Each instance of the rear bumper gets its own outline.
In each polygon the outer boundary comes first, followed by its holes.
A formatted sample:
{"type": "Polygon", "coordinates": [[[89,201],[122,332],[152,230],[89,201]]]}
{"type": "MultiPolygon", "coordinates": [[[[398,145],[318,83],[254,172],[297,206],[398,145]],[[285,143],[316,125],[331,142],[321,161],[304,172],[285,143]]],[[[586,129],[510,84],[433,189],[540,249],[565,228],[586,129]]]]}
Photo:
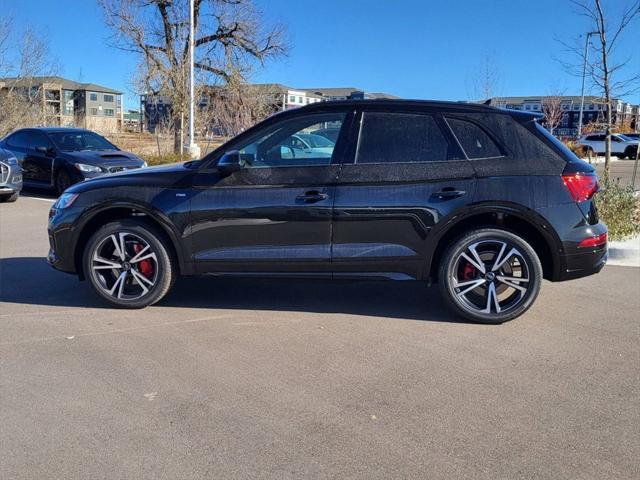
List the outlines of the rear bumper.
{"type": "Polygon", "coordinates": [[[579,243],[586,238],[591,237],[595,237],[607,233],[607,226],[601,222],[594,225],[589,225],[575,229],[572,233],[572,239],[564,242],[564,251],[559,257],[558,268],[554,280],[559,281],[569,280],[583,277],[600,272],[606,263],[608,258],[607,244],[606,243],[592,247],[584,248],[578,247],[579,243]]]}

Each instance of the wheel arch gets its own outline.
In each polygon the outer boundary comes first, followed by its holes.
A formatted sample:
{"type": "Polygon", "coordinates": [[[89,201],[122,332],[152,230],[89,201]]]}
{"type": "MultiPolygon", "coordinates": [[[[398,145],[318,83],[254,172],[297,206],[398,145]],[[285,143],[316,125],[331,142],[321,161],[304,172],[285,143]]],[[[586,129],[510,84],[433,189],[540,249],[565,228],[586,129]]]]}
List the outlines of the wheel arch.
{"type": "Polygon", "coordinates": [[[543,275],[545,279],[552,279],[556,277],[560,266],[560,255],[562,244],[557,234],[550,224],[534,211],[518,205],[509,204],[497,205],[492,203],[487,205],[476,205],[463,212],[458,212],[448,220],[444,220],[441,227],[430,235],[430,244],[427,251],[433,252],[426,265],[425,277],[432,279],[435,283],[438,279],[438,266],[447,248],[453,240],[467,231],[482,227],[496,227],[505,229],[521,236],[529,243],[539,256],[543,269],[543,275]]]}
{"type": "Polygon", "coordinates": [[[129,202],[114,202],[103,208],[98,208],[86,213],[76,228],[76,239],[74,243],[74,266],[80,278],[84,280],[84,274],[82,266],[82,261],[84,249],[92,234],[104,224],[114,221],[133,218],[142,223],[148,224],[163,234],[167,243],[169,253],[176,263],[180,274],[188,273],[188,267],[184,257],[184,253],[179,240],[180,237],[167,217],[149,207],[129,202]]]}

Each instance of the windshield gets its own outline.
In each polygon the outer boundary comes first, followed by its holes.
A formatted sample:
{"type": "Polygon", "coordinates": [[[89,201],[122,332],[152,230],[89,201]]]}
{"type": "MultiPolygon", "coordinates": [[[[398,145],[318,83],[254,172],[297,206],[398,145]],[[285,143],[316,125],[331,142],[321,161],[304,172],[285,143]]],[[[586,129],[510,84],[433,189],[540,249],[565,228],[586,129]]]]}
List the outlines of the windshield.
{"type": "Polygon", "coordinates": [[[322,136],[313,134],[299,134],[298,136],[312,148],[329,147],[333,147],[335,144],[328,139],[322,136]]]}
{"type": "Polygon", "coordinates": [[[616,135],[624,141],[634,141],[637,139],[635,139],[623,134],[616,135]]]}
{"type": "Polygon", "coordinates": [[[102,137],[92,132],[72,131],[74,132],[58,132],[50,133],[49,135],[59,150],[64,151],[108,150],[118,150],[115,146],[102,137]]]}

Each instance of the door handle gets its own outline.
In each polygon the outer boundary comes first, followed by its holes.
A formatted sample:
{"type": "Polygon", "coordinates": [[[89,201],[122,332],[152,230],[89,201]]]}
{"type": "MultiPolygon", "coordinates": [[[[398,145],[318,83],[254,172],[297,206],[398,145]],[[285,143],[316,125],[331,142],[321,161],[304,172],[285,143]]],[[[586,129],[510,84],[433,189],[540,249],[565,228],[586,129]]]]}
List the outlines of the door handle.
{"type": "Polygon", "coordinates": [[[313,203],[328,199],[328,194],[317,191],[308,191],[303,194],[297,196],[296,199],[302,201],[306,203],[313,203]]]}
{"type": "Polygon", "coordinates": [[[467,191],[457,190],[452,187],[447,187],[431,195],[431,197],[443,200],[454,199],[465,195],[467,191]]]}

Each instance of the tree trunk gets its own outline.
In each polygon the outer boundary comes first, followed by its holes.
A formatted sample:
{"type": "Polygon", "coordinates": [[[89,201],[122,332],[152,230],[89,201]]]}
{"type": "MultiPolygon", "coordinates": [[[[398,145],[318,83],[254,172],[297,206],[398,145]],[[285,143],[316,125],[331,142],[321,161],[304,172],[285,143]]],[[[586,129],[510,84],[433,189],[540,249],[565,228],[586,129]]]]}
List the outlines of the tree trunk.
{"type": "Polygon", "coordinates": [[[605,149],[605,164],[604,168],[605,172],[605,176],[608,176],[610,167],[611,153],[611,141],[612,119],[612,112],[611,99],[609,98],[608,89],[606,95],[607,109],[606,132],[605,149]]]}

